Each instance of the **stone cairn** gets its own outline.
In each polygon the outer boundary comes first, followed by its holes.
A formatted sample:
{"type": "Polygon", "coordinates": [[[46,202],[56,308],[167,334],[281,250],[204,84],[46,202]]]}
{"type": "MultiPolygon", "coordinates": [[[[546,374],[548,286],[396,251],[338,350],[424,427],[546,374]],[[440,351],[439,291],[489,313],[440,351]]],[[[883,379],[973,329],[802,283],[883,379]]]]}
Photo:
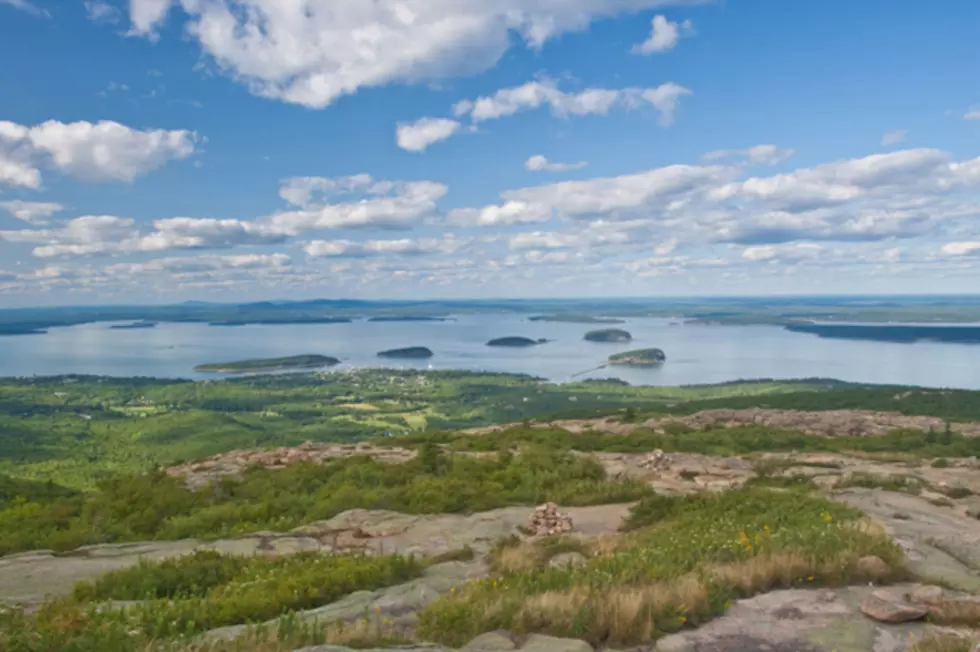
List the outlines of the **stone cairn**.
{"type": "Polygon", "coordinates": [[[559,512],[556,504],[549,502],[536,508],[529,518],[528,523],[528,529],[533,536],[547,536],[570,533],[573,528],[572,519],[566,514],[559,512]]]}
{"type": "Polygon", "coordinates": [[[663,471],[669,469],[671,465],[671,457],[660,449],[656,449],[645,457],[639,464],[641,468],[649,470],[663,471]]]}

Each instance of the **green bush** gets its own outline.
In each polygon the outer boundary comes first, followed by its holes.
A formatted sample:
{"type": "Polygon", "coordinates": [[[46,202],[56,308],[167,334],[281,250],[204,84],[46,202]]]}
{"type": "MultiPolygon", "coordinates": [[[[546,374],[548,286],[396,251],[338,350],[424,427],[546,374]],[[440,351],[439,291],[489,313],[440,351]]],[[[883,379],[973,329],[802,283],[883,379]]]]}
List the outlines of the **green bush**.
{"type": "Polygon", "coordinates": [[[129,601],[151,599],[170,599],[179,597],[204,596],[213,588],[228,583],[242,574],[255,561],[241,556],[225,555],[212,551],[197,551],[191,555],[155,562],[141,559],[137,566],[101,575],[94,583],[84,582],[77,584],[73,593],[75,599],[83,602],[101,600],[118,600],[129,601]]]}
{"type": "Polygon", "coordinates": [[[840,478],[835,485],[836,488],[843,488],[856,487],[914,494],[920,494],[923,488],[923,483],[918,479],[910,476],[893,474],[887,475],[861,472],[857,472],[840,478]]]}
{"type": "Polygon", "coordinates": [[[102,652],[106,650],[145,650],[164,641],[187,638],[213,628],[246,623],[261,623],[296,611],[315,608],[358,590],[372,590],[405,582],[421,575],[425,565],[411,557],[301,554],[277,559],[228,557],[207,552],[158,563],[144,563],[134,568],[111,573],[95,584],[78,584],[72,597],[47,603],[34,614],[0,610],[0,648],[6,652],[102,652]],[[102,609],[94,601],[132,599],[150,598],[129,607],[102,609]]]}

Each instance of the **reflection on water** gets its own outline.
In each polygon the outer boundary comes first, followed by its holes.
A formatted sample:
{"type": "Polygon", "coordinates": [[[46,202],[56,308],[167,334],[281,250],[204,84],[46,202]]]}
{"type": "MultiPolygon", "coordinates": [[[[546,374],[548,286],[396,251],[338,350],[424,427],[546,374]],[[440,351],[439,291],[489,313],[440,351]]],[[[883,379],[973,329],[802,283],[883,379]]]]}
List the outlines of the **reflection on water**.
{"type": "Polygon", "coordinates": [[[342,369],[371,366],[478,370],[525,373],[561,382],[600,365],[611,354],[633,348],[659,347],[667,353],[667,364],[658,369],[610,367],[587,373],[584,377],[618,377],[635,384],[679,385],[723,382],[737,379],[827,377],[850,381],[972,388],[980,389],[980,346],[922,342],[911,344],[821,339],[768,326],[717,326],[679,325],[663,319],[631,319],[622,327],[633,333],[634,341],[626,345],[583,342],[582,338],[592,325],[538,322],[511,315],[470,315],[446,322],[357,322],[345,324],[215,327],[199,324],[161,324],[152,329],[111,330],[107,323],[52,329],[47,335],[0,337],[0,376],[79,374],[197,378],[215,377],[193,372],[195,364],[313,353],[335,356],[344,361],[342,369]],[[420,361],[380,361],[375,355],[380,350],[418,345],[431,347],[436,357],[420,361]],[[486,348],[488,339],[512,335],[554,340],[546,344],[526,349],[486,348]]]}

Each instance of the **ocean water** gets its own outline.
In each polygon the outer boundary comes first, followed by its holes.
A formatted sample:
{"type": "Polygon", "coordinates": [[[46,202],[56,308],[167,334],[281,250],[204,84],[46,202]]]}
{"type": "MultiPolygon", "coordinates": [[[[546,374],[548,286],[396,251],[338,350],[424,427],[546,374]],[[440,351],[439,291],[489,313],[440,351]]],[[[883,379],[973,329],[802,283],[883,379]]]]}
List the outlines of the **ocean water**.
{"type": "Polygon", "coordinates": [[[850,381],[980,389],[980,346],[924,342],[912,344],[821,339],[811,335],[791,333],[774,326],[713,326],[684,324],[664,319],[630,319],[619,327],[630,331],[635,339],[627,345],[583,342],[586,331],[603,326],[528,321],[525,316],[485,314],[461,316],[446,322],[356,322],[343,324],[273,325],[214,327],[203,324],[159,324],[155,329],[113,330],[105,323],[51,329],[46,335],[0,336],[0,376],[80,374],[182,378],[216,378],[212,375],[193,372],[195,364],[306,354],[332,355],[344,361],[338,369],[370,367],[425,368],[525,373],[560,382],[589,377],[618,377],[633,384],[670,385],[713,383],[743,379],[824,377],[850,381]],[[609,355],[632,348],[663,348],[668,361],[660,368],[609,367],[582,374],[601,365],[609,355]],[[436,355],[426,361],[384,361],[376,357],[377,351],[408,346],[428,346],[436,355]],[[511,335],[553,340],[544,345],[520,349],[486,347],[487,340],[511,335]]]}

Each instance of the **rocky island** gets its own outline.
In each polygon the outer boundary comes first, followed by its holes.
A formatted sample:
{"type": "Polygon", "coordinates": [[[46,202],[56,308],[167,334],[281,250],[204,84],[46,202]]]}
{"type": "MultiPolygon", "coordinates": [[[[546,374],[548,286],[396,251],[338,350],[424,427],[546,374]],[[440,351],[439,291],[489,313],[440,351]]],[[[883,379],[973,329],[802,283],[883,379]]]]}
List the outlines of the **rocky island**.
{"type": "Polygon", "coordinates": [[[388,350],[379,352],[377,356],[382,358],[399,359],[424,359],[431,358],[434,354],[428,347],[415,346],[388,350]]]}
{"type": "Polygon", "coordinates": [[[658,366],[663,364],[666,360],[665,354],[661,349],[655,348],[634,350],[616,354],[608,358],[608,364],[613,365],[646,366],[658,366]]]}
{"type": "Polygon", "coordinates": [[[508,337],[497,338],[487,342],[486,346],[497,347],[516,347],[516,348],[533,346],[546,343],[548,340],[543,338],[535,339],[519,336],[510,336],[508,337]]]}
{"type": "Polygon", "coordinates": [[[591,342],[618,343],[632,341],[632,335],[625,330],[612,328],[589,331],[585,334],[584,339],[591,342]]]}
{"type": "Polygon", "coordinates": [[[248,360],[224,363],[213,363],[198,365],[193,369],[198,372],[221,373],[234,374],[265,373],[281,371],[311,369],[333,366],[339,364],[340,360],[334,357],[319,355],[298,355],[288,357],[248,360]]]}

